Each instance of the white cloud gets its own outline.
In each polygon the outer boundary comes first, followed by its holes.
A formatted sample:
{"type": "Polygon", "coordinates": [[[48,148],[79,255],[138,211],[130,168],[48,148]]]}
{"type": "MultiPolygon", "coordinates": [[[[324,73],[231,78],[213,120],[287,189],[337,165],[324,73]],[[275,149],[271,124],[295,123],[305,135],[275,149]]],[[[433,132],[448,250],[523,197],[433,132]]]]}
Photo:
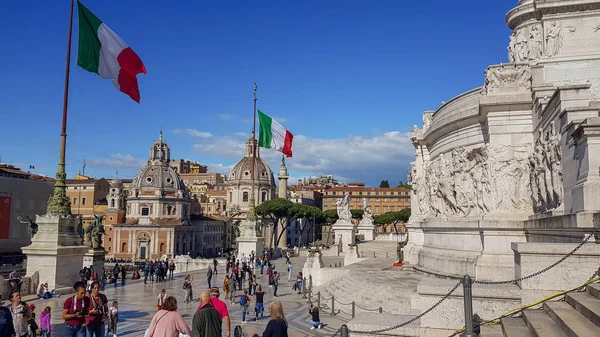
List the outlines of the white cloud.
{"type": "Polygon", "coordinates": [[[283,117],[273,117],[274,120],[280,123],[285,123],[289,120],[287,118],[283,117]]]}
{"type": "Polygon", "coordinates": [[[234,165],[212,164],[207,164],[206,163],[208,172],[225,174],[228,176],[232,169],[234,165]]]}
{"type": "MultiPolygon", "coordinates": [[[[378,186],[381,180],[389,180],[392,185],[406,180],[409,164],[414,158],[414,148],[411,143],[409,132],[392,131],[371,136],[360,136],[350,135],[346,137],[337,139],[313,138],[302,135],[295,135],[293,145],[293,157],[285,159],[288,170],[294,171],[294,175],[321,175],[332,174],[340,181],[357,181],[364,182],[370,186],[378,186]]],[[[228,162],[242,158],[245,152],[245,140],[237,134],[229,136],[216,137],[198,142],[193,147],[196,152],[218,158],[222,158],[228,162]]],[[[270,166],[276,174],[281,162],[281,153],[267,149],[261,149],[261,156],[270,166]]]]}
{"type": "Polygon", "coordinates": [[[192,136],[197,138],[204,139],[208,139],[213,137],[212,133],[199,131],[195,129],[176,129],[172,131],[174,132],[172,133],[179,134],[184,134],[192,136]]]}
{"type": "Polygon", "coordinates": [[[221,119],[226,120],[232,120],[233,118],[234,117],[230,114],[223,113],[218,115],[221,119]]]}
{"type": "Polygon", "coordinates": [[[139,170],[147,164],[147,159],[140,158],[136,158],[128,154],[115,153],[108,156],[110,157],[104,158],[87,160],[86,163],[91,167],[101,168],[122,169],[135,169],[139,170]]]}

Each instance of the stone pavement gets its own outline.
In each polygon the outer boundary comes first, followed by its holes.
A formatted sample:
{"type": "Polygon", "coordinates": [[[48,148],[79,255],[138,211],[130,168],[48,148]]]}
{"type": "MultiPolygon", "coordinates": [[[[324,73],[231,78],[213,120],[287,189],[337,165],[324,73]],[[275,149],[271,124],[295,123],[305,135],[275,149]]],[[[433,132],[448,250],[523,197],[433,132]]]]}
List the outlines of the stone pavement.
{"type": "MultiPolygon", "coordinates": [[[[182,286],[185,275],[181,274],[175,275],[174,280],[161,283],[151,283],[144,285],[142,280],[131,281],[127,280],[125,287],[108,285],[103,293],[108,297],[109,304],[116,299],[119,303],[119,321],[117,333],[119,337],[142,337],[156,311],[156,298],[162,288],[166,289],[168,295],[174,296],[178,302],[178,310],[190,326],[198,304],[198,297],[200,292],[207,289],[206,271],[191,272],[195,278],[192,284],[193,289],[194,303],[185,304],[184,300],[185,296],[182,286]]],[[[319,330],[311,330],[307,322],[310,318],[307,301],[292,290],[293,281],[287,282],[287,271],[285,265],[285,259],[277,259],[275,262],[276,270],[282,272],[282,276],[277,299],[282,302],[289,325],[288,333],[290,337],[319,336],[331,336],[350,318],[342,315],[331,316],[323,311],[320,317],[325,327],[319,330]]],[[[232,337],[234,325],[241,325],[244,332],[251,336],[256,332],[260,336],[269,320],[268,306],[274,299],[272,293],[273,289],[268,287],[268,280],[266,275],[258,279],[258,283],[263,285],[265,292],[265,319],[256,321],[252,315],[247,324],[241,324],[241,309],[239,304],[228,304],[232,325],[232,337]]],[[[43,300],[38,299],[28,302],[35,304],[37,317],[46,305],[52,307],[52,336],[63,336],[65,325],[61,317],[63,303],[68,296],[64,295],[59,298],[43,300]]],[[[213,277],[212,284],[221,288],[225,271],[224,265],[218,267],[219,274],[213,277]]],[[[302,268],[305,258],[293,258],[294,275],[302,268]]],[[[330,264],[326,258],[325,263],[330,264]]],[[[225,294],[221,293],[221,299],[225,294]]]]}

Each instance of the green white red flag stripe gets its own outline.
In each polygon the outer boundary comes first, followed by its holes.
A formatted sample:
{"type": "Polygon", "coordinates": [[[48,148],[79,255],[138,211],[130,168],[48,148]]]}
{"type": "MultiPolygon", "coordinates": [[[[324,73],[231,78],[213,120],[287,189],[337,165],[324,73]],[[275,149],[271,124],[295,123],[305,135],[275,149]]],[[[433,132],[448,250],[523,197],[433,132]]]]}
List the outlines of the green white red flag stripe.
{"type": "Polygon", "coordinates": [[[269,148],[283,153],[287,157],[292,157],[292,148],[293,134],[287,130],[280,124],[267,115],[258,110],[258,115],[260,123],[259,147],[269,148]]]}
{"type": "Polygon", "coordinates": [[[139,57],[120,37],[78,1],[79,31],[79,40],[77,64],[84,69],[99,74],[100,77],[107,79],[112,79],[116,88],[128,95],[135,101],[139,103],[140,99],[139,89],[136,75],[140,73],[146,73],[146,69],[143,63],[139,57]]]}

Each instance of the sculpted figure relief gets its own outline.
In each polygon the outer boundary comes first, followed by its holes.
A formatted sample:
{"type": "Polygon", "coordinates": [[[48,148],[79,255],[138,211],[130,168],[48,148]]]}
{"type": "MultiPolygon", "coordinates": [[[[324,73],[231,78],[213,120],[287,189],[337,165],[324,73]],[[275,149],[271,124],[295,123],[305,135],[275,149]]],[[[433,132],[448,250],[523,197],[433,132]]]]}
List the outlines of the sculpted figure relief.
{"type": "Polygon", "coordinates": [[[546,42],[545,49],[545,54],[550,57],[558,54],[562,46],[561,24],[554,20],[546,30],[546,34],[545,41],[546,42]]]}
{"type": "Polygon", "coordinates": [[[519,62],[525,62],[539,59],[542,55],[543,51],[542,46],[543,36],[540,24],[539,26],[538,24],[528,27],[524,27],[514,31],[512,35],[508,38],[510,39],[507,49],[508,53],[508,58],[510,63],[519,62]]]}
{"type": "Polygon", "coordinates": [[[433,113],[429,112],[425,112],[427,113],[423,113],[422,119],[423,123],[423,132],[425,132],[430,126],[432,121],[433,113]]]}
{"type": "Polygon", "coordinates": [[[533,151],[529,159],[529,164],[531,171],[532,186],[531,191],[531,198],[534,204],[534,210],[537,212],[543,212],[557,208],[562,204],[563,198],[562,169],[561,160],[561,139],[560,135],[556,133],[554,122],[551,122],[548,131],[545,132],[540,128],[533,151]]]}
{"type": "Polygon", "coordinates": [[[536,25],[531,28],[529,35],[528,50],[529,50],[528,59],[531,60],[535,60],[539,59],[542,55],[542,34],[540,30],[537,25],[536,25]]]}
{"type": "Polygon", "coordinates": [[[502,147],[493,147],[488,145],[468,151],[464,148],[457,148],[446,154],[441,154],[432,160],[423,162],[423,172],[414,171],[411,176],[414,197],[418,198],[418,205],[420,213],[425,216],[442,217],[456,216],[461,217],[486,214],[493,211],[524,212],[531,210],[531,203],[529,193],[529,186],[530,174],[527,159],[515,159],[509,150],[502,147]]]}
{"type": "Polygon", "coordinates": [[[370,208],[367,203],[367,199],[366,198],[362,198],[363,207],[364,211],[362,218],[360,222],[362,224],[373,224],[373,214],[370,208]]]}

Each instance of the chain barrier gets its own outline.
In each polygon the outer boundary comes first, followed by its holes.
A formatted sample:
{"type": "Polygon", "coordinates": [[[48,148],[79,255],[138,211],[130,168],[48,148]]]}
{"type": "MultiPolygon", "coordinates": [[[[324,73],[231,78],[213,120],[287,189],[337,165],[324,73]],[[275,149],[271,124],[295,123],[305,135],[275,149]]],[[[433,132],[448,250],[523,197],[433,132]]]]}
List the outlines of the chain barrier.
{"type": "Polygon", "coordinates": [[[598,232],[596,228],[591,234],[570,252],[559,260],[553,264],[535,273],[522,277],[513,280],[501,281],[473,281],[473,283],[478,284],[492,285],[509,284],[517,283],[517,282],[529,279],[540,275],[544,273],[557,266],[563,262],[577,251],[586,243],[598,232]]]}
{"type": "Polygon", "coordinates": [[[380,311],[380,308],[372,309],[368,309],[361,306],[357,304],[355,304],[355,306],[363,310],[368,311],[380,311]]]}
{"type": "Polygon", "coordinates": [[[428,309],[424,311],[420,314],[405,322],[391,327],[375,330],[368,331],[364,331],[350,330],[350,332],[365,334],[373,334],[385,332],[393,330],[407,325],[413,323],[433,310],[448,298],[463,282],[458,282],[448,293],[432,306],[428,309]]]}
{"type": "MultiPolygon", "coordinates": [[[[572,292],[579,292],[584,291],[586,287],[590,284],[595,282],[600,281],[600,273],[596,272],[589,280],[582,285],[572,289],[564,291],[562,291],[546,297],[541,300],[535,302],[521,307],[510,310],[498,317],[490,320],[483,320],[479,322],[480,326],[485,325],[494,325],[500,323],[501,318],[511,317],[515,315],[520,313],[525,310],[538,305],[555,298],[561,296],[565,295],[572,292]]],[[[456,336],[466,329],[463,327],[447,337],[452,337],[456,336]]]]}

